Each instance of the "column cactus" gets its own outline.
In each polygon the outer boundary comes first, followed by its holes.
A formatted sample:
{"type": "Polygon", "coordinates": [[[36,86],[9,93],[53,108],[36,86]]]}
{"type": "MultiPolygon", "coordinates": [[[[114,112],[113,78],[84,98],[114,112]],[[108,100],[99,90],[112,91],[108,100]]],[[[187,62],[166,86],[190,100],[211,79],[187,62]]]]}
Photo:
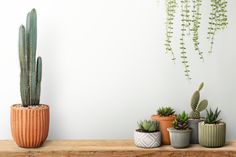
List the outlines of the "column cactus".
{"type": "Polygon", "coordinates": [[[200,112],[206,109],[208,105],[208,101],[206,99],[202,100],[199,104],[200,95],[200,92],[203,87],[204,87],[204,83],[202,82],[199,87],[198,90],[196,90],[192,96],[191,102],[191,106],[192,110],[190,114],[190,118],[193,119],[200,119],[200,112]]]}
{"type": "Polygon", "coordinates": [[[20,76],[20,88],[21,96],[23,107],[25,107],[39,105],[40,101],[40,91],[41,87],[42,71],[42,61],[41,57],[37,57],[37,62],[36,59],[37,37],[37,16],[36,11],[37,10],[33,9],[27,15],[26,27],[23,25],[20,26],[19,31],[19,56],[21,73],[20,76]]]}

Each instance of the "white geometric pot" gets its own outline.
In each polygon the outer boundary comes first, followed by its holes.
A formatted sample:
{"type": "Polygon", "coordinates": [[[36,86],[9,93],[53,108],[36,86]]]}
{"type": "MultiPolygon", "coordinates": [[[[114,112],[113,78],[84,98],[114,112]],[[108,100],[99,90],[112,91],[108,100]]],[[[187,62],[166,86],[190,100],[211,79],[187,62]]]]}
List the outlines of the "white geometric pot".
{"type": "Polygon", "coordinates": [[[151,133],[140,132],[138,131],[134,131],[134,142],[136,146],[144,148],[150,148],[159,147],[161,144],[161,135],[160,131],[155,132],[151,133]]]}

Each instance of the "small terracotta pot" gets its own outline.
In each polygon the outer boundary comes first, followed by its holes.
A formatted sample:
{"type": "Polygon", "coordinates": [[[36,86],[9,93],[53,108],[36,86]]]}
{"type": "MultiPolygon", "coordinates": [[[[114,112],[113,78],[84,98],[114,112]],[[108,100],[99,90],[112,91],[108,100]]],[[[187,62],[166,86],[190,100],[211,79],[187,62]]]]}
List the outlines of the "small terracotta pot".
{"type": "Polygon", "coordinates": [[[170,138],[169,133],[167,129],[173,127],[172,123],[176,118],[176,116],[174,115],[168,116],[166,117],[157,115],[153,115],[152,117],[151,115],[152,120],[159,121],[160,125],[160,129],[162,137],[162,144],[167,145],[171,144],[170,143],[170,138]]]}
{"type": "Polygon", "coordinates": [[[16,143],[19,147],[28,148],[33,148],[40,147],[45,141],[48,135],[49,127],[49,106],[47,105],[41,105],[37,107],[22,107],[21,105],[17,104],[12,106],[11,107],[11,130],[13,138],[16,143]]]}

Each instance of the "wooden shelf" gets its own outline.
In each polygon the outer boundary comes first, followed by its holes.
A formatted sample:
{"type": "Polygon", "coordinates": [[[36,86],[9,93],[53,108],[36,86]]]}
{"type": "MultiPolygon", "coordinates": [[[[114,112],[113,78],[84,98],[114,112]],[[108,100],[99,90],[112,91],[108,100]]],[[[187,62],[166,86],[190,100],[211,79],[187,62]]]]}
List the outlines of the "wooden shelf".
{"type": "Polygon", "coordinates": [[[66,141],[47,141],[42,147],[34,149],[28,149],[20,148],[12,141],[0,141],[0,157],[11,157],[15,156],[20,157],[236,157],[236,141],[228,142],[225,147],[217,148],[205,148],[198,145],[192,145],[188,148],[182,149],[175,149],[170,146],[165,145],[154,149],[148,149],[138,148],[134,145],[132,140],[68,140],[70,141],[64,140],[66,141]]]}

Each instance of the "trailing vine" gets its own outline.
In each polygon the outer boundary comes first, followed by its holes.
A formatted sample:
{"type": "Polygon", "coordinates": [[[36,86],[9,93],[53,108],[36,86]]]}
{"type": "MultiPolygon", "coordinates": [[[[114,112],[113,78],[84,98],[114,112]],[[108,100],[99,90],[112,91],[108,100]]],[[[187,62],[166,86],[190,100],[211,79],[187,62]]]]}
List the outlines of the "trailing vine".
{"type": "Polygon", "coordinates": [[[209,19],[208,36],[207,38],[210,40],[210,48],[209,53],[212,53],[213,49],[213,46],[216,32],[222,30],[223,30],[227,27],[228,23],[227,14],[226,15],[227,11],[226,9],[227,5],[227,0],[211,0],[211,11],[209,19]]]}
{"type": "MultiPolygon", "coordinates": [[[[200,60],[204,60],[203,52],[200,48],[199,33],[201,22],[202,17],[201,8],[203,1],[201,0],[180,0],[181,8],[180,10],[181,14],[181,26],[180,43],[179,41],[180,47],[180,55],[181,61],[184,66],[184,72],[187,79],[191,79],[190,74],[190,67],[187,52],[186,43],[188,35],[192,35],[190,40],[193,42],[194,50],[198,53],[200,60]]],[[[211,0],[210,3],[211,7],[211,11],[209,19],[208,34],[207,39],[211,40],[210,41],[210,48],[208,52],[212,54],[215,36],[216,32],[223,30],[227,27],[228,23],[227,14],[227,0],[211,0]]],[[[174,24],[174,20],[176,12],[177,4],[177,0],[166,0],[166,16],[167,14],[166,23],[166,38],[165,43],[166,53],[172,53],[172,60],[176,60],[174,52],[175,52],[172,47],[172,41],[174,24]]]]}
{"type": "Polygon", "coordinates": [[[190,22],[189,9],[190,5],[189,7],[189,0],[181,0],[181,29],[180,44],[181,56],[182,62],[184,66],[184,68],[185,76],[189,79],[191,79],[190,75],[189,64],[185,43],[185,38],[187,34],[187,30],[190,26],[190,22]]]}
{"type": "Polygon", "coordinates": [[[200,22],[202,13],[201,15],[200,10],[200,8],[202,4],[202,0],[192,0],[193,4],[192,15],[192,21],[193,23],[191,31],[192,31],[193,35],[192,39],[193,41],[195,51],[197,51],[201,60],[204,60],[203,53],[200,49],[199,44],[199,34],[200,22]]]}
{"type": "Polygon", "coordinates": [[[173,25],[175,16],[176,8],[176,0],[166,0],[166,13],[167,17],[166,22],[166,42],[165,40],[166,53],[171,53],[172,57],[173,62],[176,59],[172,48],[171,43],[172,41],[171,40],[173,36],[173,25]]]}

